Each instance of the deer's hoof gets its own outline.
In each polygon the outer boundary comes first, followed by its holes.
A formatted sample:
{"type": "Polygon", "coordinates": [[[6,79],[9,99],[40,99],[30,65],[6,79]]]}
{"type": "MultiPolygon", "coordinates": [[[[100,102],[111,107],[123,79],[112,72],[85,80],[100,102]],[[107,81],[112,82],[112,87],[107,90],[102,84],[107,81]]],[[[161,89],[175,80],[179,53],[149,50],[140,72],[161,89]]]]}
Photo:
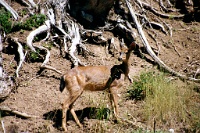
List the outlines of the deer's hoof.
{"type": "Polygon", "coordinates": [[[67,127],[66,126],[61,128],[64,130],[62,131],[67,132],[67,127]]]}

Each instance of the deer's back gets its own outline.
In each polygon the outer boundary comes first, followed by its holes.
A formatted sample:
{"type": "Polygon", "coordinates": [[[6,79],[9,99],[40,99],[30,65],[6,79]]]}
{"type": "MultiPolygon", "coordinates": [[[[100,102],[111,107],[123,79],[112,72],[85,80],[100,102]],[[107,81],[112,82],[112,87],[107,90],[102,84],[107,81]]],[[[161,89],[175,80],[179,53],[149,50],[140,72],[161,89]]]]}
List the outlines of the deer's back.
{"type": "MultiPolygon", "coordinates": [[[[68,89],[77,86],[77,88],[80,87],[80,89],[88,90],[93,91],[98,91],[106,89],[105,87],[107,82],[111,75],[110,69],[112,68],[109,66],[78,66],[80,67],[76,67],[68,71],[64,76],[65,82],[66,82],[66,86],[68,89]]],[[[114,81],[111,85],[112,86],[118,85],[118,81],[114,81]]]]}

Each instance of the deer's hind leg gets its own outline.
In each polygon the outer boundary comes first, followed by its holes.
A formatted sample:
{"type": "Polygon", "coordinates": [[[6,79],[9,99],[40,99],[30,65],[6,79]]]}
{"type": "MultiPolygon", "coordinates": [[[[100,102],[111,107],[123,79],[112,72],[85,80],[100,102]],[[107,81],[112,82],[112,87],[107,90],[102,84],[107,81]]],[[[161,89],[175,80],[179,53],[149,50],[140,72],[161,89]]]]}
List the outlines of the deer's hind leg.
{"type": "Polygon", "coordinates": [[[77,124],[81,127],[83,126],[81,125],[79,120],[78,119],[77,115],[76,115],[74,110],[73,107],[74,102],[76,101],[78,97],[82,94],[83,90],[78,86],[73,86],[69,91],[69,95],[67,99],[66,99],[62,105],[62,129],[63,127],[64,131],[67,131],[66,123],[67,119],[66,113],[67,115],[67,110],[70,109],[70,111],[74,118],[77,124]]]}

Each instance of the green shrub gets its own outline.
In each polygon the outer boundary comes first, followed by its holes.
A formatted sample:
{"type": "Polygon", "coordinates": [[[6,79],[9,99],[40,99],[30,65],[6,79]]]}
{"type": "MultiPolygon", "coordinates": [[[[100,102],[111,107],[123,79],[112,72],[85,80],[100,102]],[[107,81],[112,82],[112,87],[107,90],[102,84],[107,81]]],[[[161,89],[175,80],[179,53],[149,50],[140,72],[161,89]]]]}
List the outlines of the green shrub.
{"type": "Polygon", "coordinates": [[[44,23],[46,19],[45,15],[40,14],[36,14],[34,15],[29,18],[24,22],[23,23],[19,22],[21,23],[16,23],[13,28],[13,31],[17,31],[22,29],[25,30],[32,30],[34,27],[37,28],[43,24],[44,24],[44,23]]]}
{"type": "Polygon", "coordinates": [[[3,8],[0,8],[0,29],[4,29],[2,30],[6,32],[4,33],[8,33],[11,32],[12,26],[12,21],[10,20],[11,16],[11,14],[3,8]]]}
{"type": "Polygon", "coordinates": [[[109,119],[110,115],[110,110],[107,108],[101,107],[97,109],[96,114],[96,118],[100,120],[107,119],[109,119]]]}
{"type": "Polygon", "coordinates": [[[27,58],[28,56],[28,61],[33,62],[42,62],[44,60],[44,56],[43,58],[45,52],[42,50],[37,49],[36,52],[30,51],[32,52],[28,53],[27,58]]]}
{"type": "Polygon", "coordinates": [[[153,84],[152,84],[155,79],[154,78],[155,74],[154,76],[154,72],[148,72],[146,73],[142,73],[138,78],[137,76],[137,80],[133,82],[133,83],[128,91],[128,96],[130,99],[143,100],[146,96],[146,91],[150,91],[148,92],[151,93],[149,92],[154,93],[150,90],[153,90],[151,89],[153,86],[153,84]]]}
{"type": "Polygon", "coordinates": [[[38,27],[44,23],[46,18],[45,15],[39,14],[38,14],[31,16],[24,24],[24,29],[28,29],[26,30],[30,29],[31,31],[32,27],[36,27],[37,28],[38,27]]]}

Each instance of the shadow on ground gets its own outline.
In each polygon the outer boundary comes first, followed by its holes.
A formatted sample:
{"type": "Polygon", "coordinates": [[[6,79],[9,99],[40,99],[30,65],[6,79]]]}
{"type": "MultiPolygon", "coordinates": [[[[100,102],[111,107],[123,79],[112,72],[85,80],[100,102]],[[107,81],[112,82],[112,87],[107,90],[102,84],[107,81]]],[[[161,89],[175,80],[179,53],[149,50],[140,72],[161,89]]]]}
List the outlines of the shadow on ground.
{"type": "MultiPolygon", "coordinates": [[[[88,108],[83,108],[85,109],[75,111],[76,114],[78,118],[81,123],[83,122],[84,118],[91,119],[98,119],[100,120],[105,119],[109,119],[110,115],[110,109],[106,108],[86,107],[88,108]]],[[[54,122],[53,126],[57,128],[59,128],[61,126],[62,118],[62,111],[60,108],[59,110],[55,110],[45,113],[43,116],[45,120],[52,120],[54,122]]],[[[67,121],[72,120],[74,121],[74,119],[72,115],[68,109],[67,114],[67,121]]]]}

